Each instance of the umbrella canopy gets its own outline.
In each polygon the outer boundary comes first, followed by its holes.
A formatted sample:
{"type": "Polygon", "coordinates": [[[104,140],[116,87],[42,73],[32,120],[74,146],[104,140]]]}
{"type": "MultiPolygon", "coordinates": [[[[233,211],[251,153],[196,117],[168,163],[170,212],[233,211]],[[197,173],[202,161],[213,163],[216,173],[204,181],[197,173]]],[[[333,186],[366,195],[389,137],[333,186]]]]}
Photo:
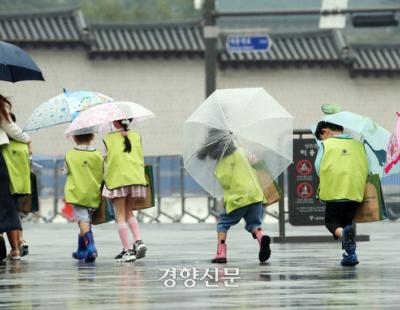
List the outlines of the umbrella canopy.
{"type": "Polygon", "coordinates": [[[120,101],[116,102],[112,102],[106,105],[101,105],[93,107],[81,112],[79,116],[70,124],[65,133],[68,135],[91,133],[100,131],[104,132],[112,130],[112,122],[117,120],[132,119],[134,123],[136,123],[155,117],[154,113],[137,103],[124,101],[120,101]]]}
{"type": "Polygon", "coordinates": [[[386,162],[385,169],[385,173],[389,174],[389,172],[393,173],[393,170],[399,170],[399,167],[395,167],[398,169],[393,169],[400,160],[400,113],[396,113],[397,117],[397,118],[394,130],[390,137],[389,142],[387,146],[386,162]]]}
{"type": "Polygon", "coordinates": [[[0,41],[0,80],[12,82],[16,82],[26,80],[40,80],[44,81],[44,79],[41,71],[37,65],[29,55],[23,50],[17,46],[6,42],[0,41]]]}
{"type": "Polygon", "coordinates": [[[386,129],[378,125],[370,118],[348,111],[343,111],[336,113],[323,116],[324,121],[336,124],[361,135],[361,141],[364,143],[370,166],[369,168],[372,173],[382,176],[384,172],[383,170],[386,162],[386,148],[389,142],[390,134],[386,129]]]}
{"type": "Polygon", "coordinates": [[[24,128],[25,131],[37,130],[39,129],[70,122],[83,110],[93,106],[114,101],[111,97],[105,95],[97,92],[89,91],[78,91],[74,92],[64,91],[64,93],[55,97],[54,97],[38,106],[33,112],[24,128]]]}
{"type": "MultiPolygon", "coordinates": [[[[200,185],[213,196],[223,196],[221,181],[216,179],[216,170],[220,161],[226,157],[238,151],[236,154],[241,156],[248,169],[263,169],[268,171],[271,182],[284,171],[292,161],[293,123],[293,117],[271,96],[263,88],[242,88],[238,89],[224,89],[215,91],[197,108],[184,124],[184,160],[185,168],[200,185]]],[[[255,175],[250,170],[248,175],[255,175]]]]}

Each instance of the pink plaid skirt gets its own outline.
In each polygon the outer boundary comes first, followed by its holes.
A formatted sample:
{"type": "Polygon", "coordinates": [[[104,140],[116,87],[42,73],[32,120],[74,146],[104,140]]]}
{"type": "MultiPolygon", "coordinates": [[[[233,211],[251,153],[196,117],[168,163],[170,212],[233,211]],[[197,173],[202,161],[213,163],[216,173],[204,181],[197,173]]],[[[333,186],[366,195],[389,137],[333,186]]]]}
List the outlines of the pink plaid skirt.
{"type": "Polygon", "coordinates": [[[146,197],[146,187],[142,185],[127,185],[129,186],[124,186],[114,189],[110,190],[105,186],[103,187],[102,196],[109,198],[119,198],[126,197],[141,198],[145,199],[146,197]]]}

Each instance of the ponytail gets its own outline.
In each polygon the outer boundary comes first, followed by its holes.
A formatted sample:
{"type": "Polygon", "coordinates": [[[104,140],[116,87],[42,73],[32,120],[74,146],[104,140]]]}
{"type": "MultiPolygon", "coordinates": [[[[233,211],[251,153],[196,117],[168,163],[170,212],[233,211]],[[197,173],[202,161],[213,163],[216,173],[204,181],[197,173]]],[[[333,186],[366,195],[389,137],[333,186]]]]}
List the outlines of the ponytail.
{"type": "Polygon", "coordinates": [[[120,123],[122,127],[123,131],[122,130],[121,134],[124,138],[124,152],[130,153],[132,149],[132,147],[130,139],[128,137],[128,127],[131,120],[121,120],[120,123]]]}

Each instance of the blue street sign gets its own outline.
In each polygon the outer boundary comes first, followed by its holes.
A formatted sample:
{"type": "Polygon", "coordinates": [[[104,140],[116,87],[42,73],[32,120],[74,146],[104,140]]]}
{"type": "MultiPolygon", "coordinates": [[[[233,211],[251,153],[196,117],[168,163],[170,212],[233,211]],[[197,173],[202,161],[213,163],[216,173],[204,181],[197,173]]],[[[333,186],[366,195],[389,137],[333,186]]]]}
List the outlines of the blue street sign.
{"type": "Polygon", "coordinates": [[[255,36],[247,35],[231,35],[227,37],[226,46],[227,50],[231,52],[255,51],[265,51],[269,49],[271,44],[270,36],[266,35],[253,35],[255,36]]]}

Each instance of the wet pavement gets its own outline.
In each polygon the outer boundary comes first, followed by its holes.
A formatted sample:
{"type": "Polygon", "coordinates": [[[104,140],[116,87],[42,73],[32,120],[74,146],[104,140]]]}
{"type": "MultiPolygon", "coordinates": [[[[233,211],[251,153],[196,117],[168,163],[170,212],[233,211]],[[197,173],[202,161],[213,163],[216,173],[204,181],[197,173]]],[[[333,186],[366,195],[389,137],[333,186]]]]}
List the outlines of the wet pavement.
{"type": "MultiPolygon", "coordinates": [[[[266,264],[258,264],[256,241],[238,225],[230,232],[228,242],[228,265],[216,265],[209,263],[209,259],[214,255],[215,245],[214,224],[142,224],[142,237],[149,248],[147,257],[132,263],[115,263],[112,258],[121,250],[114,224],[107,224],[93,228],[100,256],[94,264],[77,263],[70,256],[75,247],[77,231],[75,224],[25,224],[25,231],[31,254],[19,262],[0,262],[0,309],[209,309],[299,308],[308,309],[400,309],[400,221],[359,225],[358,233],[371,234],[371,241],[358,244],[359,265],[355,267],[340,267],[340,243],[288,244],[273,244],[271,260],[266,264]]],[[[317,234],[327,234],[322,227],[293,228],[288,229],[288,235],[317,234]]],[[[279,227],[275,224],[269,224],[268,229],[275,237],[279,227]]]]}

